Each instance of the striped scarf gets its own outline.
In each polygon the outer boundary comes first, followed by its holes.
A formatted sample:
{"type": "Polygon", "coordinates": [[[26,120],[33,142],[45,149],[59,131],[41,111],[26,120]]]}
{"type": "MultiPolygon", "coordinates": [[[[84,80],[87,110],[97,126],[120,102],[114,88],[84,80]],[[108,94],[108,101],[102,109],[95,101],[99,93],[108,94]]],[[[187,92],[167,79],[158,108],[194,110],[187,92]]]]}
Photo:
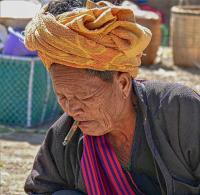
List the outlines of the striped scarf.
{"type": "Polygon", "coordinates": [[[133,183],[133,187],[136,191],[140,190],[137,187],[130,174],[127,172],[127,176],[122,168],[112,147],[107,141],[105,136],[96,137],[85,135],[84,137],[83,154],[81,160],[81,167],[84,180],[88,195],[108,195],[112,194],[119,195],[125,194],[132,195],[136,194],[130,185],[127,178],[128,175],[129,180],[133,183]]]}

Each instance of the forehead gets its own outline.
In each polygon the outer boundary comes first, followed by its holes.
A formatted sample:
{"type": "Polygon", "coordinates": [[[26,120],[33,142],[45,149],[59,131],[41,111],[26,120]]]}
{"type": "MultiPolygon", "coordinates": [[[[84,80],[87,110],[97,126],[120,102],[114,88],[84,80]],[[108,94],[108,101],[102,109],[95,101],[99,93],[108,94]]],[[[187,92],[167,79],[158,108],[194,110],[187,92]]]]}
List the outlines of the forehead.
{"type": "Polygon", "coordinates": [[[53,66],[50,71],[51,76],[54,87],[57,93],[63,93],[63,91],[66,93],[76,93],[86,95],[104,87],[109,83],[106,83],[106,82],[95,76],[91,76],[83,69],[74,68],[61,65],[53,65],[53,66]]]}

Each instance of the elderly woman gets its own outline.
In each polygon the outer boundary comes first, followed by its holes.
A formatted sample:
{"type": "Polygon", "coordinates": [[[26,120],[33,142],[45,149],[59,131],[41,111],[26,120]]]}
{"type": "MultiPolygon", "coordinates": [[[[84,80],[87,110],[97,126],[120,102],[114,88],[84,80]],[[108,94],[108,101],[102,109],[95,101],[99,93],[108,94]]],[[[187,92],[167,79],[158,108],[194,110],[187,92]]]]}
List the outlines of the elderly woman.
{"type": "MultiPolygon", "coordinates": [[[[48,6],[44,6],[41,11],[27,26],[25,43],[28,48],[37,51],[45,66],[49,70],[58,100],[65,113],[49,130],[43,143],[36,157],[32,170],[25,183],[25,191],[29,194],[40,194],[44,195],[51,194],[79,194],[83,193],[99,195],[150,194],[154,195],[165,194],[171,195],[190,194],[200,194],[200,96],[192,90],[180,85],[136,80],[141,57],[151,38],[151,34],[149,30],[137,24],[132,10],[106,2],[94,3],[88,0],[86,7],[74,9],[69,6],[69,0],[51,2],[48,6]],[[70,139],[65,140],[70,131],[70,139]]],[[[75,7],[81,7],[78,1],[73,1],[75,7]]]]}

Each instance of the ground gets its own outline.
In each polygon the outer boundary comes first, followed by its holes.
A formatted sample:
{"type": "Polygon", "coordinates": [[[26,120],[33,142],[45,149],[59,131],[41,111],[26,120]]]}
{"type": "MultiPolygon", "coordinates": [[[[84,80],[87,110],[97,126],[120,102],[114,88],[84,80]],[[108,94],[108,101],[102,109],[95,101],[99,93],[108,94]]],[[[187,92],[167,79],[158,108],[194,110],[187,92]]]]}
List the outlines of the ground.
{"type": "Polygon", "coordinates": [[[23,185],[26,177],[29,172],[32,165],[33,160],[38,150],[40,144],[44,137],[44,134],[38,134],[22,132],[13,132],[13,133],[1,135],[0,144],[0,167],[1,171],[0,180],[0,194],[3,195],[20,195],[25,194],[23,191],[23,185]]]}
{"type": "MultiPolygon", "coordinates": [[[[2,126],[0,126],[0,185],[0,195],[24,195],[23,188],[24,182],[32,166],[33,161],[36,154],[39,148],[40,144],[44,138],[44,133],[48,127],[36,129],[29,129],[9,128],[2,126]]],[[[160,80],[174,82],[178,82],[186,85],[192,88],[200,93],[200,68],[196,67],[190,68],[183,68],[174,66],[172,62],[172,57],[171,50],[167,48],[164,52],[162,50],[157,60],[157,64],[150,67],[142,67],[140,73],[139,78],[146,79],[160,80]]]]}

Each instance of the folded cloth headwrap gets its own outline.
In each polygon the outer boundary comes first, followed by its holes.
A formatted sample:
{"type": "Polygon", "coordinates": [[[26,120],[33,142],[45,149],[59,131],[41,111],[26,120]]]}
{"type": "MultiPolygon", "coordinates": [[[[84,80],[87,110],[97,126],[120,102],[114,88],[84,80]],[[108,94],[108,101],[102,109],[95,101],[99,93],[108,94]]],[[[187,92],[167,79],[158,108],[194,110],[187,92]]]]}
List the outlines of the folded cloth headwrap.
{"type": "Polygon", "coordinates": [[[151,32],[146,28],[136,23],[133,11],[131,9],[120,6],[115,6],[108,2],[101,1],[96,3],[87,0],[86,8],[80,8],[55,16],[47,12],[47,5],[43,7],[27,26],[25,30],[25,44],[29,50],[37,50],[40,57],[48,70],[53,63],[60,64],[77,68],[85,68],[103,71],[107,70],[114,71],[129,72],[134,77],[137,75],[138,67],[141,63],[140,59],[144,50],[151,40],[151,32]]]}

